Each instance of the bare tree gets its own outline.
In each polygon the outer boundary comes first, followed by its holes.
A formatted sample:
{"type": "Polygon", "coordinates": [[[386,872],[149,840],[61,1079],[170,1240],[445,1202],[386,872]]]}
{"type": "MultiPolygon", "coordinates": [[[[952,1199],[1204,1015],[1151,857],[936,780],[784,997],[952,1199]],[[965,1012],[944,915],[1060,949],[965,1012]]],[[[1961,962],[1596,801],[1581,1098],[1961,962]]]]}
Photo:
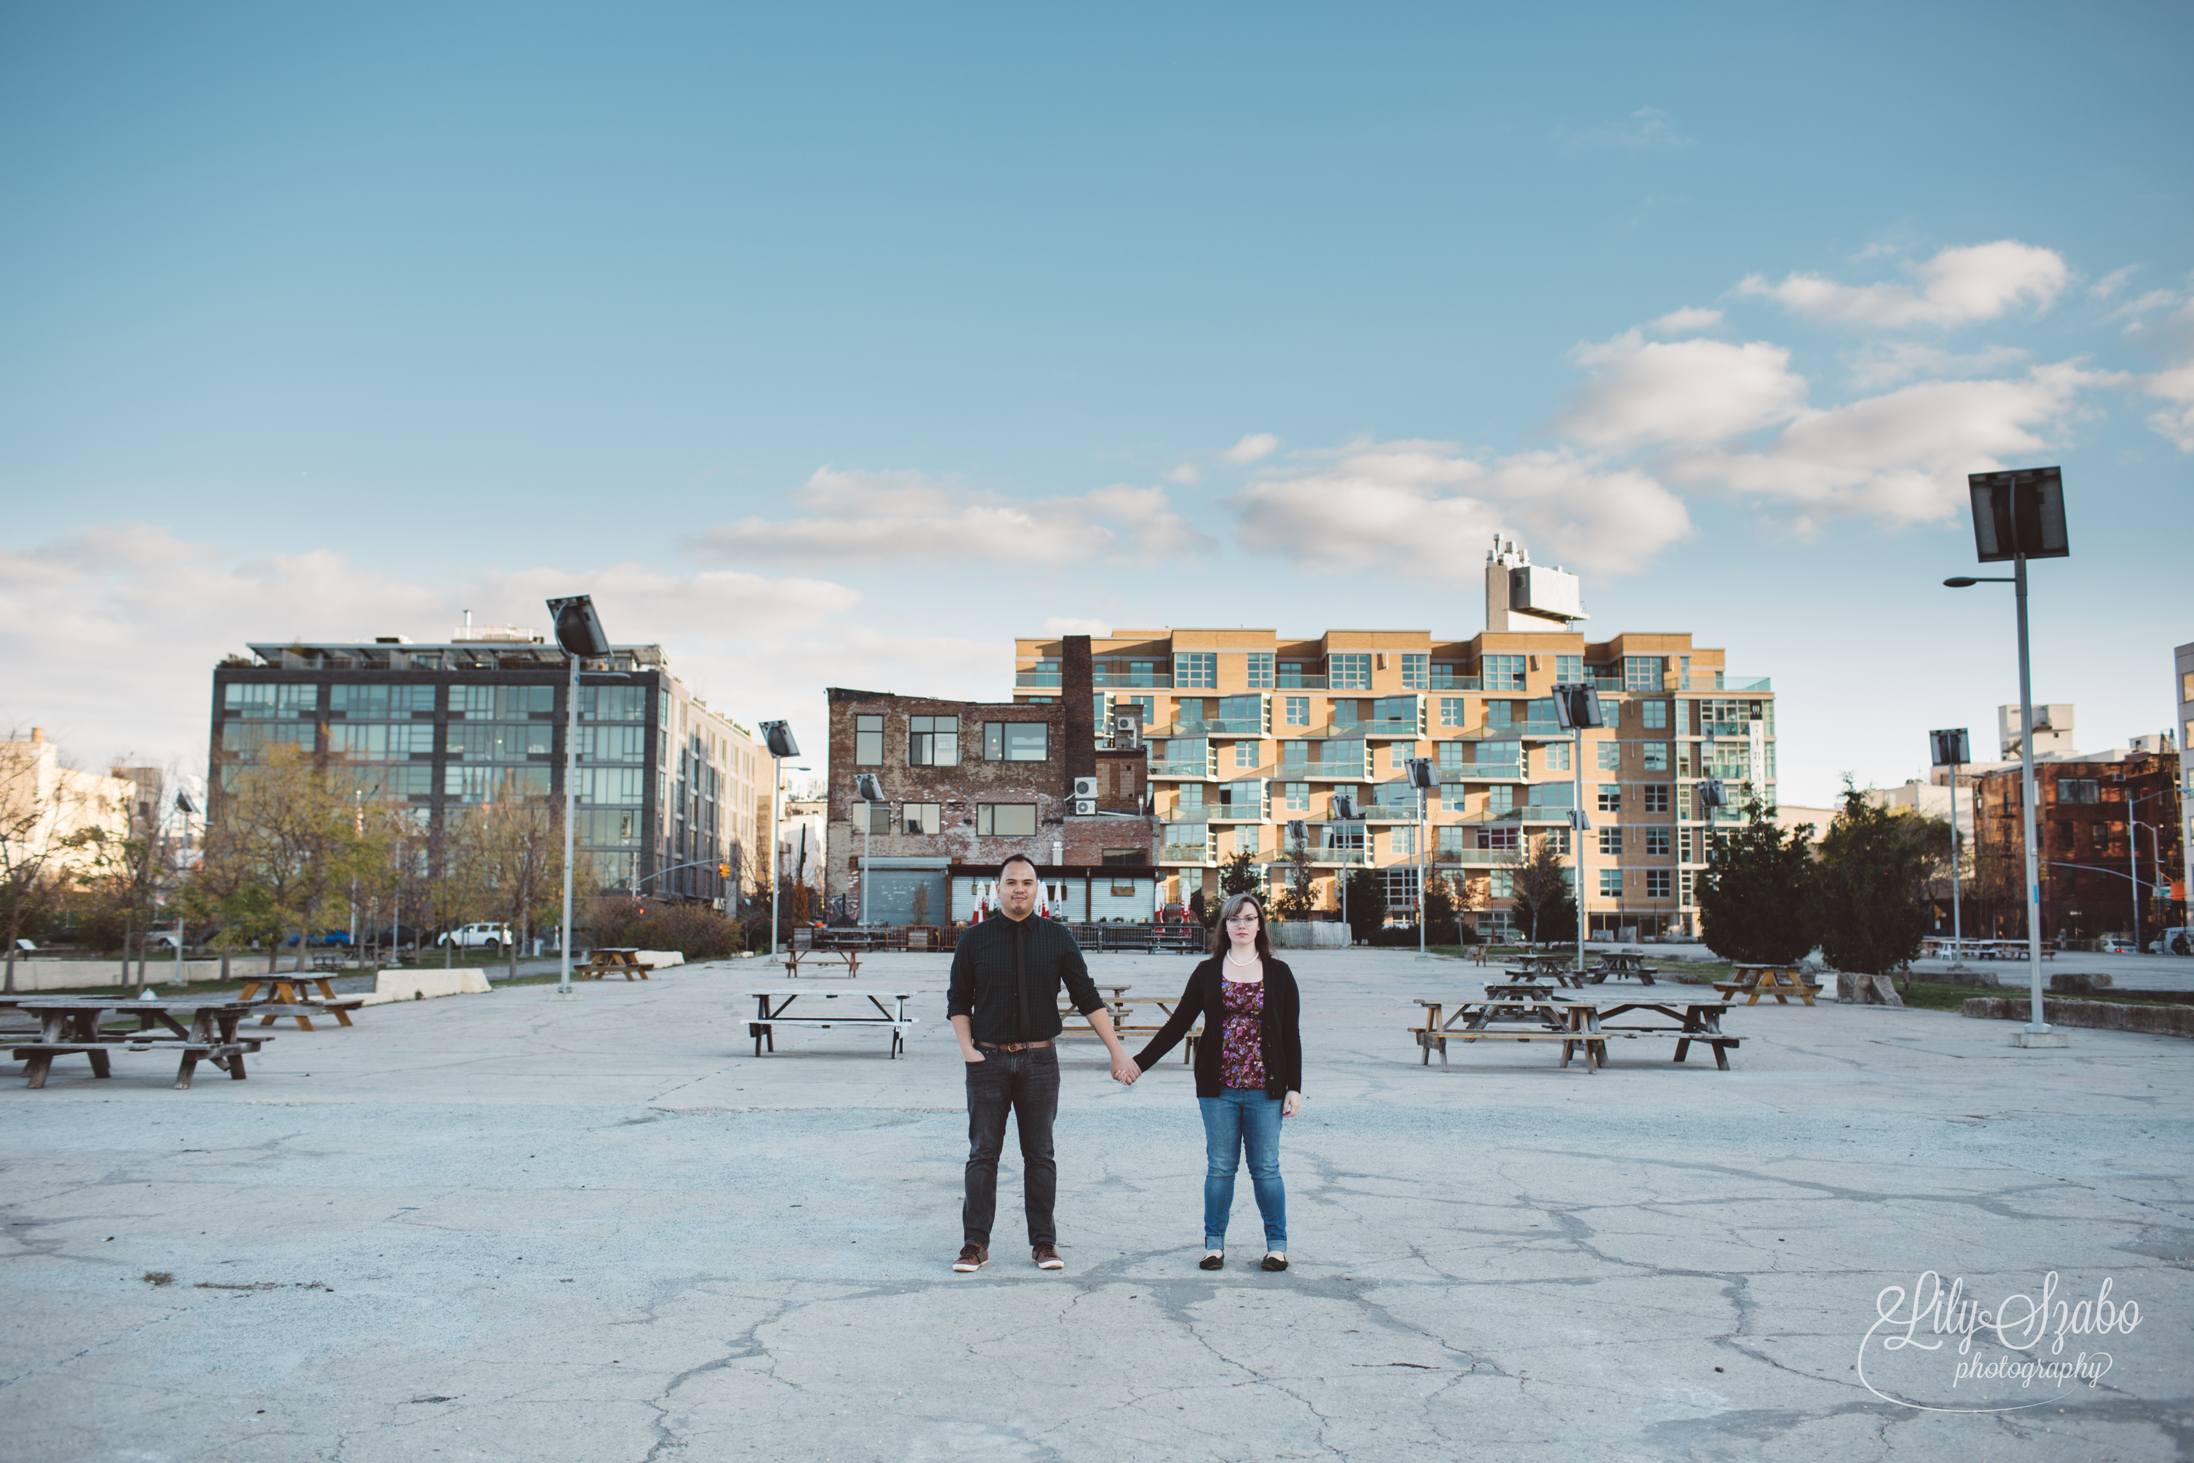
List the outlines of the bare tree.
{"type": "Polygon", "coordinates": [[[1541,836],[1528,858],[1515,865],[1513,876],[1514,904],[1528,915],[1531,941],[1535,944],[1543,937],[1549,941],[1573,938],[1576,928],[1576,908],[1555,843],[1551,836],[1541,836]]]}
{"type": "Polygon", "coordinates": [[[270,947],[268,971],[277,970],[282,937],[294,929],[302,941],[315,929],[346,917],[353,878],[375,872],[383,853],[361,826],[358,806],[309,755],[291,746],[269,747],[260,762],[244,767],[217,803],[207,833],[204,856],[189,893],[196,912],[221,922],[219,941],[226,949],[264,938],[270,947]]]}
{"type": "Polygon", "coordinates": [[[508,947],[510,978],[516,978],[520,946],[527,942],[534,921],[560,893],[563,867],[561,820],[542,802],[509,794],[469,811],[463,823],[465,844],[485,908],[494,920],[508,925],[513,935],[508,947]]]}
{"type": "Polygon", "coordinates": [[[5,991],[13,992],[17,948],[27,932],[40,930],[60,901],[77,867],[88,862],[86,848],[112,829],[120,809],[100,806],[79,775],[62,765],[58,754],[36,730],[28,740],[11,735],[0,747],[0,921],[5,933],[5,991]]]}

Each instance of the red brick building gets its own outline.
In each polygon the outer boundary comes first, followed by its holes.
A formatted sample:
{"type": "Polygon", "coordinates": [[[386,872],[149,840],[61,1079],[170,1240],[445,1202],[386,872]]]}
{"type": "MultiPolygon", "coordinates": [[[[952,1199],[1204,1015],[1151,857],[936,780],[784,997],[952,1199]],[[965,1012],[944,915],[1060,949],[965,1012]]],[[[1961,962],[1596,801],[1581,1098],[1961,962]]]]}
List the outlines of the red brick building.
{"type": "MultiPolygon", "coordinates": [[[[2048,938],[2084,939],[2132,932],[2143,945],[2164,928],[2185,923],[2186,879],[2178,787],[2179,754],[2175,751],[2117,750],[2084,756],[2054,757],[2036,762],[2043,935],[2048,938]]],[[[2012,938],[2024,935],[2022,774],[2015,765],[1976,778],[1973,851],[1981,914],[1997,936],[2012,938]]]]}
{"type": "Polygon", "coordinates": [[[858,920],[865,858],[871,923],[945,925],[964,921],[1006,857],[1023,853],[1036,862],[1055,917],[1072,920],[1148,920],[1156,904],[1155,823],[1149,816],[1146,751],[1096,746],[1089,692],[1048,704],[984,703],[831,688],[829,702],[828,900],[858,920]],[[855,791],[860,774],[874,775],[885,801],[865,804],[855,791]],[[1075,798],[1077,779],[1095,797],[1075,798]]]}

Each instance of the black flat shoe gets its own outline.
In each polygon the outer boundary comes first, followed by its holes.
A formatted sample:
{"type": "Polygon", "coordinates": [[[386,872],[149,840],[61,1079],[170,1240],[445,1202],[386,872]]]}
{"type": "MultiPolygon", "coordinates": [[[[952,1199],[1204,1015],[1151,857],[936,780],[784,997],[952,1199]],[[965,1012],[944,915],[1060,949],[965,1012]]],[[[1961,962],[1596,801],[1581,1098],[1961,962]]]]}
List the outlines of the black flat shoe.
{"type": "Polygon", "coordinates": [[[1269,1272],[1281,1272],[1288,1269],[1288,1262],[1284,1255],[1279,1253],[1267,1253],[1260,1264],[1262,1269],[1269,1272]]]}
{"type": "Polygon", "coordinates": [[[1223,1251],[1208,1252],[1199,1262],[1199,1268],[1208,1271],[1216,1271],[1223,1268],[1223,1251]]]}

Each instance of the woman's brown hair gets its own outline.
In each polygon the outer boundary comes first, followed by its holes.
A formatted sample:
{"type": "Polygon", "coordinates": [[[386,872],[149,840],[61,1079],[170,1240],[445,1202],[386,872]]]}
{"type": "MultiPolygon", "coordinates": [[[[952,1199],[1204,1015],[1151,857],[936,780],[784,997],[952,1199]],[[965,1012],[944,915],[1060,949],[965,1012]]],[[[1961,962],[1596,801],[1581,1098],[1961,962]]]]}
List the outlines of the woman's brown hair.
{"type": "Polygon", "coordinates": [[[1268,932],[1268,923],[1261,898],[1253,891],[1243,891],[1228,898],[1222,907],[1218,921],[1212,932],[1210,951],[1213,955],[1223,954],[1232,947],[1227,928],[1229,922],[1245,903],[1254,904],[1259,924],[1254,942],[1259,957],[1270,958],[1272,950],[1268,932]]]}

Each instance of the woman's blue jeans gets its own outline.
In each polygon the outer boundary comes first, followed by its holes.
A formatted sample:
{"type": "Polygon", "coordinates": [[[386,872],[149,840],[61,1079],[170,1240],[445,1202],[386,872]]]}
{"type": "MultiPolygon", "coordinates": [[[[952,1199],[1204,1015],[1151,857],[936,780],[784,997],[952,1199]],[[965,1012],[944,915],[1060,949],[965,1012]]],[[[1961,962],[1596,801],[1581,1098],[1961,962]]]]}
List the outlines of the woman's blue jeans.
{"type": "Polygon", "coordinates": [[[1283,1251],[1286,1244],[1285,1196],[1278,1161],[1283,1102],[1256,1088],[1226,1088],[1220,1097],[1199,1097],[1207,1142],[1207,1171],[1204,1187],[1206,1249],[1223,1249],[1234,1195],[1236,1174],[1245,1152],[1254,1195],[1263,1221],[1267,1251],[1283,1251]]]}

